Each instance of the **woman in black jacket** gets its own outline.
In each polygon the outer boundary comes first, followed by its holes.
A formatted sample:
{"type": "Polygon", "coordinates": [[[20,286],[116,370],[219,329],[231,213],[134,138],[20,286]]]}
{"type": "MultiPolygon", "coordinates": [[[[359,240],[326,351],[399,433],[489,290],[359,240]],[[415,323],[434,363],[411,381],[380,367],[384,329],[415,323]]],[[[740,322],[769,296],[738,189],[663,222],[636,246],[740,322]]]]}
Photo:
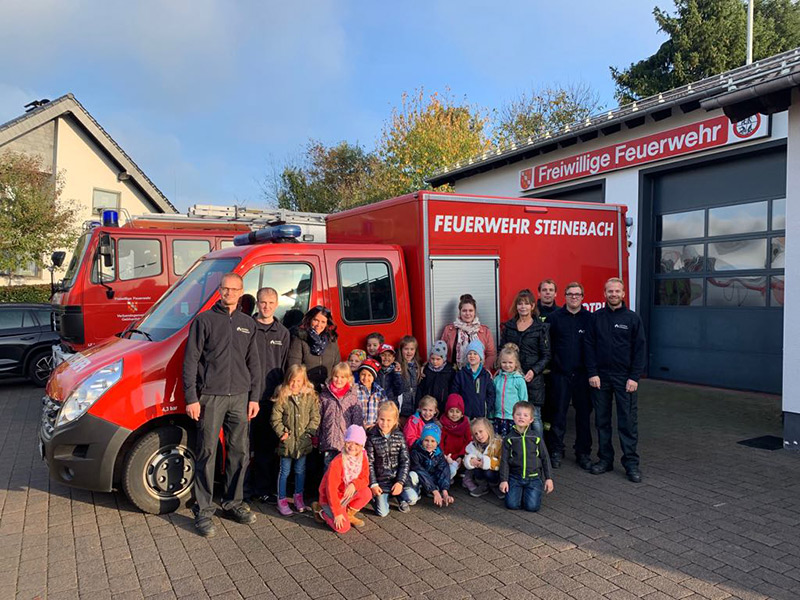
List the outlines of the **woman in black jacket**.
{"type": "Polygon", "coordinates": [[[518,346],[521,368],[527,384],[528,400],[536,407],[534,425],[538,437],[542,437],[541,409],[545,401],[543,372],[551,357],[549,334],[549,325],[538,320],[538,311],[532,292],[525,288],[517,294],[510,310],[511,318],[501,326],[501,347],[510,342],[518,346]]]}
{"type": "Polygon", "coordinates": [[[300,325],[291,332],[291,341],[288,358],[288,365],[300,364],[306,366],[308,378],[318,393],[327,380],[334,366],[341,361],[340,352],[337,342],[337,330],[329,309],[323,306],[315,306],[305,314],[300,325]]]}

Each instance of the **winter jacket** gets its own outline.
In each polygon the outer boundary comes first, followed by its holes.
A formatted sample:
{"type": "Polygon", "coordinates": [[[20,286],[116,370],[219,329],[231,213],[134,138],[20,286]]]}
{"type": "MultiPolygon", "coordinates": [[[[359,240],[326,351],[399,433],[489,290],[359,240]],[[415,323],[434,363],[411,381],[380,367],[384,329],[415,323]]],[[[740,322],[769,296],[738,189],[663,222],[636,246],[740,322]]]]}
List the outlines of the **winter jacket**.
{"type": "MultiPolygon", "coordinates": [[[[489,329],[486,325],[481,324],[478,330],[476,337],[483,344],[485,351],[485,358],[484,363],[488,369],[494,370],[497,356],[497,352],[494,337],[489,329]]],[[[448,350],[448,361],[455,364],[455,345],[458,335],[458,330],[452,323],[445,326],[441,339],[447,344],[448,350]]]]}
{"type": "Polygon", "coordinates": [[[552,372],[570,376],[577,374],[585,375],[586,371],[585,352],[585,341],[594,320],[593,314],[582,306],[579,311],[573,314],[566,308],[562,308],[549,316],[552,357],[550,365],[552,372]]]}
{"type": "Polygon", "coordinates": [[[418,385],[416,396],[416,405],[424,395],[432,395],[437,401],[437,407],[441,415],[445,405],[446,399],[450,392],[454,371],[453,367],[449,363],[445,363],[441,371],[435,372],[426,364],[423,370],[423,376],[418,385]]]}
{"type": "Polygon", "coordinates": [[[420,438],[424,426],[431,422],[435,422],[435,418],[430,421],[426,421],[420,416],[419,412],[416,412],[408,419],[403,430],[404,437],[409,448],[420,438]]]}
{"type": "Polygon", "coordinates": [[[616,375],[637,381],[646,367],[646,345],[643,325],[639,315],[627,308],[623,303],[619,309],[613,310],[607,306],[594,313],[593,325],[585,339],[585,354],[588,377],[610,375],[616,375]]]}
{"type": "Polygon", "coordinates": [[[463,463],[466,469],[476,469],[498,471],[500,466],[501,457],[502,451],[503,439],[499,437],[494,437],[482,450],[475,440],[466,446],[466,452],[463,463]],[[472,464],[473,457],[477,459],[481,462],[481,466],[475,468],[472,464]]]}
{"type": "Polygon", "coordinates": [[[399,427],[395,427],[388,435],[384,435],[378,427],[374,427],[367,432],[366,449],[370,466],[370,486],[378,485],[387,493],[395,483],[401,483],[404,487],[408,479],[410,465],[408,449],[399,427]]]}
{"type": "Polygon", "coordinates": [[[419,479],[422,490],[426,493],[449,490],[450,486],[450,468],[442,451],[438,448],[432,453],[426,451],[421,444],[421,440],[418,440],[412,447],[410,451],[411,470],[415,472],[419,479]]]}
{"type": "Polygon", "coordinates": [[[232,396],[247,393],[249,402],[258,402],[261,389],[261,368],[253,319],[237,309],[232,314],[218,301],[212,308],[199,314],[192,322],[185,348],[183,368],[183,384],[185,404],[198,403],[200,395],[211,395],[232,396]]]}
{"type": "Polygon", "coordinates": [[[534,429],[530,426],[520,433],[514,426],[503,441],[499,473],[501,481],[508,481],[511,474],[523,479],[538,477],[546,480],[551,478],[551,466],[549,456],[543,440],[535,435],[534,429]]]}
{"type": "MultiPolygon", "coordinates": [[[[345,515],[345,510],[341,503],[345,491],[347,486],[344,482],[344,477],[343,456],[340,454],[333,459],[325,473],[319,488],[319,503],[324,506],[329,506],[334,516],[345,515]]],[[[363,459],[361,471],[356,479],[352,482],[356,489],[356,493],[369,486],[370,469],[369,466],[369,460],[365,453],[363,459]]]]}
{"type": "Polygon", "coordinates": [[[334,366],[341,360],[339,348],[336,340],[329,340],[324,351],[318,356],[311,353],[310,337],[307,330],[297,327],[291,331],[291,340],[288,361],[289,365],[299,364],[307,367],[308,378],[319,393],[327,380],[334,366]]]}
{"type": "Polygon", "coordinates": [[[509,420],[513,419],[513,408],[517,401],[528,401],[528,392],[527,385],[522,374],[516,371],[508,373],[503,371],[498,371],[494,379],[495,397],[495,404],[492,414],[493,418],[497,418],[509,420]]]}
{"type": "Polygon", "coordinates": [[[469,418],[486,417],[491,415],[495,405],[495,388],[490,374],[482,365],[478,376],[474,378],[474,373],[469,365],[466,365],[455,374],[451,388],[451,392],[461,395],[464,401],[464,413],[469,418]]]}
{"type": "Polygon", "coordinates": [[[379,404],[387,400],[386,394],[383,390],[377,383],[373,383],[371,390],[368,390],[361,382],[355,384],[357,397],[361,407],[363,419],[363,426],[366,430],[371,427],[376,423],[379,404]]]}
{"type": "Polygon", "coordinates": [[[388,399],[399,405],[398,397],[403,393],[403,383],[401,374],[396,371],[394,363],[388,367],[381,366],[376,377],[375,381],[384,391],[388,399]]]}
{"type": "Polygon", "coordinates": [[[344,446],[344,438],[345,430],[351,425],[363,426],[364,422],[362,408],[358,398],[356,384],[352,385],[342,398],[337,398],[330,389],[327,383],[320,394],[320,407],[319,448],[322,452],[332,450],[341,452],[344,446]]]}
{"type": "Polygon", "coordinates": [[[544,402],[544,382],[543,373],[550,360],[551,355],[549,335],[549,325],[534,319],[533,323],[524,331],[518,331],[516,320],[512,319],[503,324],[501,336],[501,346],[512,342],[519,347],[520,362],[523,375],[532,369],[535,376],[533,380],[527,384],[529,401],[538,406],[542,406],[544,402]]]}
{"type": "Polygon", "coordinates": [[[452,421],[448,416],[448,411],[454,407],[461,411],[462,415],[465,413],[463,398],[454,392],[448,398],[445,408],[445,414],[440,418],[441,428],[441,437],[440,448],[445,455],[455,459],[463,456],[466,448],[472,438],[470,423],[466,416],[462,416],[460,420],[456,421],[452,421]]]}
{"type": "Polygon", "coordinates": [[[279,438],[288,430],[289,436],[285,440],[280,442],[277,451],[278,455],[284,457],[299,458],[310,453],[312,449],[312,436],[316,435],[320,422],[320,413],[319,406],[315,393],[302,393],[295,396],[289,396],[284,402],[275,402],[272,410],[271,423],[273,429],[279,438]]]}
{"type": "Polygon", "coordinates": [[[406,417],[411,416],[417,409],[416,393],[419,383],[421,372],[421,367],[417,362],[413,361],[407,364],[407,373],[404,377],[401,372],[403,385],[402,398],[402,403],[400,409],[401,416],[406,417]]]}
{"type": "Polygon", "coordinates": [[[271,324],[262,324],[254,318],[258,350],[260,359],[262,378],[262,389],[260,397],[261,408],[267,410],[275,390],[282,382],[287,364],[290,342],[290,335],[288,330],[275,318],[271,324]]]}

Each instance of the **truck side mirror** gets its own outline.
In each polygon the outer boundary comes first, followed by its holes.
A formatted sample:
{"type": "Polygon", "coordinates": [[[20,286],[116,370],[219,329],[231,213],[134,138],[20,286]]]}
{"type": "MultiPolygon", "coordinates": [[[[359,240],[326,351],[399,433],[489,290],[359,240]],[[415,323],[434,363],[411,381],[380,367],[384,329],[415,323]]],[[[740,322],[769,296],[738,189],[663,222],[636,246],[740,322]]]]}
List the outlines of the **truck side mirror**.
{"type": "Polygon", "coordinates": [[[99,241],[98,253],[103,257],[103,263],[104,267],[109,268],[113,267],[113,248],[109,234],[101,234],[99,241]]]}
{"type": "Polygon", "coordinates": [[[51,261],[54,268],[59,268],[62,266],[66,256],[66,252],[62,251],[54,251],[51,256],[51,261]]]}

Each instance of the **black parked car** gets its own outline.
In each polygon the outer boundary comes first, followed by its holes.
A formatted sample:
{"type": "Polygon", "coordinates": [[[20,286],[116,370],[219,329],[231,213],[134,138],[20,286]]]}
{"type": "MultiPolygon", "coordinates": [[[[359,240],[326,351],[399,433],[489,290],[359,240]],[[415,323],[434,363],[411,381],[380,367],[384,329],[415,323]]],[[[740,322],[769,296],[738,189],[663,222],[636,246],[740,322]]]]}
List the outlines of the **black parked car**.
{"type": "Polygon", "coordinates": [[[60,339],[53,326],[52,309],[49,304],[0,304],[0,374],[24,375],[38,386],[43,387],[47,382],[53,367],[51,347],[60,339]]]}

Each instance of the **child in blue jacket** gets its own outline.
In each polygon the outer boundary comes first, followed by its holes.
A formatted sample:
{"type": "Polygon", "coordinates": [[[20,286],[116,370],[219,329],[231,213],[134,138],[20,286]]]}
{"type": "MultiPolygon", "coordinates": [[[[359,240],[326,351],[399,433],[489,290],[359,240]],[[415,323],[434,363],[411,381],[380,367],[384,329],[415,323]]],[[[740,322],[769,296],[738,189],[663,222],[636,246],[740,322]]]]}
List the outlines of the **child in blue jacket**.
{"type": "Polygon", "coordinates": [[[429,423],[423,427],[421,437],[415,442],[410,451],[411,470],[418,477],[419,485],[425,493],[432,496],[435,505],[439,507],[446,507],[453,503],[455,499],[449,495],[450,481],[450,468],[439,446],[441,438],[441,431],[438,425],[434,423],[429,423]]]}
{"type": "Polygon", "coordinates": [[[451,392],[462,396],[465,408],[464,413],[470,420],[475,418],[491,416],[495,408],[495,387],[490,373],[484,366],[485,353],[483,344],[477,339],[469,343],[467,347],[467,363],[456,374],[453,381],[451,392]]]}

